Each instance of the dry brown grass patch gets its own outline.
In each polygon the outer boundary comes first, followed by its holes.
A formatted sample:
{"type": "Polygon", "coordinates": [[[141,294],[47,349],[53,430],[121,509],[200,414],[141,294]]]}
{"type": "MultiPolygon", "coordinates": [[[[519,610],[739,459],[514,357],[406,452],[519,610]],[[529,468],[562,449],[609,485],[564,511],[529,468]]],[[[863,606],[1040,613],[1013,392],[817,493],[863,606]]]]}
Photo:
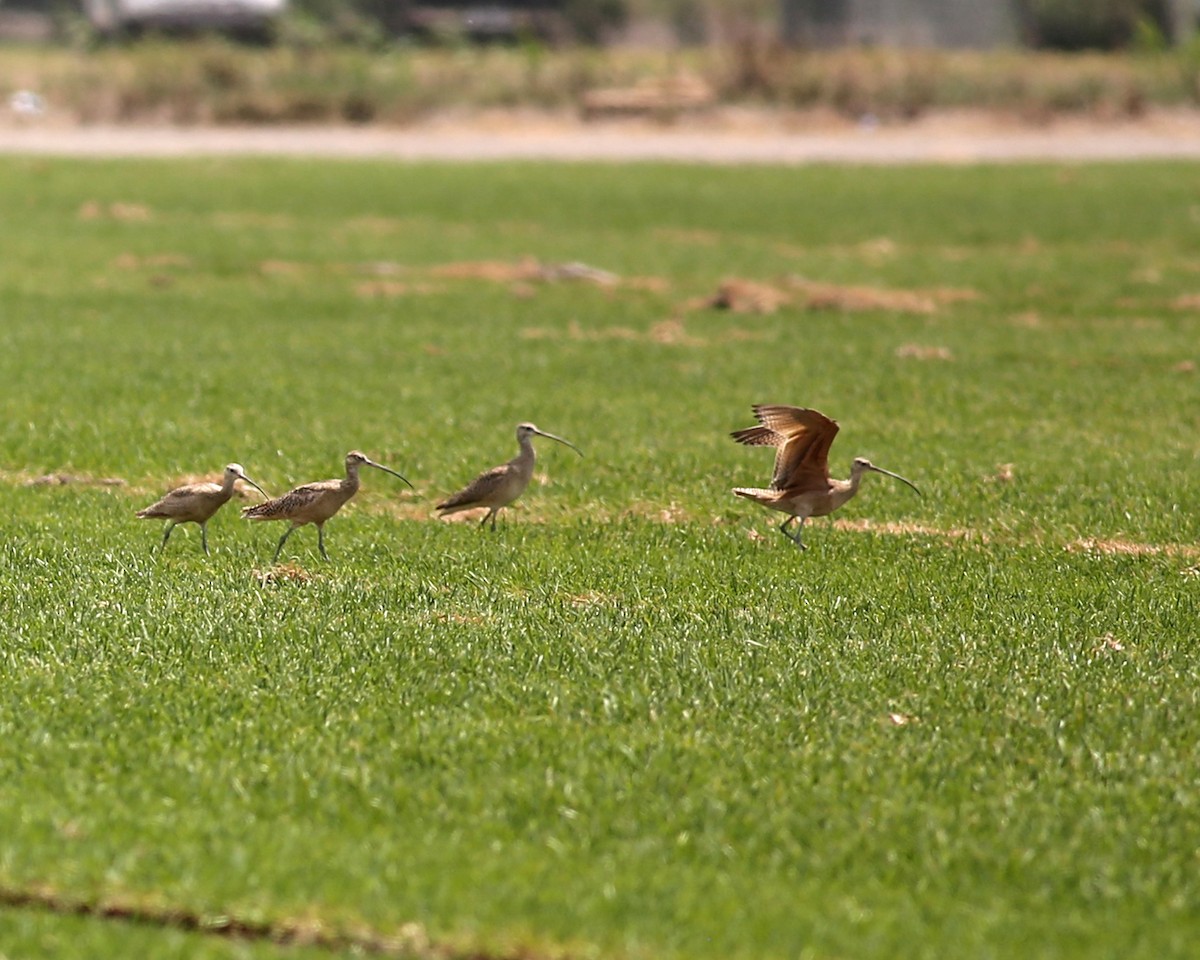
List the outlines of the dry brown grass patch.
{"type": "Polygon", "coordinates": [[[533,292],[533,285],[541,283],[582,282],[611,289],[621,283],[621,278],[610,272],[578,261],[559,263],[544,263],[533,257],[525,256],[512,261],[466,261],[441,264],[426,268],[426,272],[433,277],[454,280],[481,280],[489,282],[510,284],[519,295],[530,296],[533,292]]]}
{"type": "MultiPolygon", "coordinates": [[[[304,946],[338,952],[374,956],[403,957],[412,960],[441,959],[458,953],[447,946],[432,943],[422,925],[408,922],[389,934],[363,926],[358,929],[342,929],[311,917],[284,918],[268,921],[229,914],[206,914],[188,907],[165,904],[160,896],[133,898],[110,897],[92,901],[73,898],[43,884],[25,888],[0,888],[0,905],[10,909],[37,910],[64,916],[75,916],[145,927],[177,930],[199,935],[237,941],[260,941],[282,946],[304,946]]],[[[519,951],[510,954],[478,955],[496,960],[527,955],[519,951]]]]}
{"type": "Polygon", "coordinates": [[[619,598],[613,595],[593,590],[569,597],[569,603],[575,608],[589,608],[615,604],[619,598]]]}
{"type": "Polygon", "coordinates": [[[310,265],[297,262],[278,259],[262,260],[258,265],[259,272],[265,276],[282,277],[296,277],[304,274],[311,269],[310,265]]]}
{"type": "Polygon", "coordinates": [[[440,612],[433,615],[433,619],[437,622],[476,626],[483,625],[488,622],[482,615],[476,614],[467,614],[456,612],[440,612]]]}
{"type": "Polygon", "coordinates": [[[277,564],[268,570],[256,571],[255,575],[261,585],[286,582],[307,583],[314,579],[314,575],[304,568],[293,562],[286,562],[281,564],[277,564]]]}
{"type": "Polygon", "coordinates": [[[721,234],[713,230],[674,228],[658,228],[652,231],[652,235],[657,238],[672,243],[683,243],[707,247],[716,247],[722,240],[721,234]]]}
{"type": "Polygon", "coordinates": [[[885,723],[890,726],[901,727],[920,722],[920,718],[916,716],[897,712],[889,712],[885,718],[885,723]]]}
{"type": "Polygon", "coordinates": [[[278,230],[289,230],[295,227],[296,221],[294,217],[284,214],[271,214],[258,212],[238,211],[218,211],[212,215],[212,221],[216,226],[230,229],[263,228],[278,230]]]}
{"type": "MultiPolygon", "coordinates": [[[[642,331],[622,326],[591,328],[585,328],[572,319],[565,332],[543,327],[524,328],[518,333],[521,338],[529,340],[551,340],[564,339],[581,342],[596,342],[615,341],[651,343],[673,346],[704,346],[708,342],[690,334],[681,320],[673,317],[653,324],[648,330],[642,331]]],[[[753,339],[756,335],[743,331],[728,335],[728,339],[753,339]]]]}
{"type": "Polygon", "coordinates": [[[619,513],[619,518],[629,518],[650,520],[667,524],[676,524],[688,522],[693,518],[681,507],[673,501],[666,505],[641,501],[631,505],[619,513]]]}
{"type": "Polygon", "coordinates": [[[880,261],[893,258],[898,253],[898,246],[890,237],[878,237],[859,243],[856,251],[867,260],[880,261]]]}
{"type": "Polygon", "coordinates": [[[648,340],[658,344],[676,346],[700,346],[704,344],[703,340],[692,336],[687,332],[682,321],[674,318],[661,321],[650,328],[648,340]]]}
{"type": "Polygon", "coordinates": [[[122,202],[102,203],[98,201],[88,201],[81,205],[77,212],[77,218],[84,221],[104,220],[104,219],[122,222],[147,222],[152,219],[152,212],[150,208],[141,204],[122,202]]]}
{"type": "Polygon", "coordinates": [[[536,279],[539,268],[538,261],[532,258],[522,258],[515,261],[465,261],[442,264],[428,268],[428,273],[432,276],[456,280],[476,279],[500,283],[508,283],[536,279]]]}
{"type": "Polygon", "coordinates": [[[772,285],[740,278],[728,278],[721,282],[715,294],[699,303],[702,306],[730,311],[735,313],[772,314],[791,302],[791,296],[785,291],[772,285]]]}
{"type": "Polygon", "coordinates": [[[112,477],[98,477],[87,475],[55,472],[21,480],[21,486],[29,487],[50,486],[65,486],[69,485],[84,486],[119,487],[128,485],[124,478],[112,477]]]}
{"type": "Polygon", "coordinates": [[[997,464],[994,472],[989,479],[994,482],[1004,484],[1011,483],[1015,478],[1015,464],[1010,463],[997,464]]]}
{"type": "Polygon", "coordinates": [[[979,299],[977,291],[959,288],[936,288],[917,290],[902,290],[820,282],[794,276],[774,284],[740,278],[728,278],[722,281],[713,295],[685,304],[685,309],[700,307],[729,310],[738,313],[771,314],[788,305],[815,311],[834,310],[844,312],[882,311],[924,314],[932,314],[942,306],[979,299]]]}
{"type": "Polygon", "coordinates": [[[141,256],[130,253],[123,253],[114,258],[111,262],[111,266],[117,269],[128,270],[155,269],[169,269],[190,268],[194,262],[186,255],[174,253],[163,253],[141,256]]]}
{"type": "Polygon", "coordinates": [[[905,290],[873,287],[862,285],[843,285],[813,281],[799,276],[789,279],[789,285],[797,292],[801,305],[810,310],[836,310],[845,312],[882,311],[923,314],[932,314],[942,306],[980,299],[978,292],[969,289],[941,287],[927,289],[905,290]]]}
{"type": "Polygon", "coordinates": [[[942,346],[934,346],[909,343],[896,348],[895,356],[902,359],[914,359],[924,361],[942,361],[947,362],[952,361],[953,357],[949,348],[942,346]]]}
{"type": "Polygon", "coordinates": [[[392,299],[404,297],[428,295],[439,292],[441,288],[432,284],[421,282],[411,282],[383,279],[361,281],[353,287],[356,296],[366,299],[392,299]]]}
{"type": "Polygon", "coordinates": [[[928,536],[941,539],[986,541],[986,537],[982,532],[966,528],[940,528],[916,523],[891,521],[876,521],[865,519],[834,519],[833,526],[837,529],[851,532],[881,534],[900,536],[928,536]]]}
{"type": "Polygon", "coordinates": [[[1124,642],[1109,632],[1098,638],[1096,650],[1103,653],[1110,652],[1122,652],[1126,649],[1124,642]]]}
{"type": "Polygon", "coordinates": [[[1178,544],[1160,545],[1133,541],[1117,538],[1081,538],[1067,543],[1065,548],[1071,552],[1105,555],[1146,556],[1174,556],[1191,558],[1200,556],[1200,547],[1178,544]]]}

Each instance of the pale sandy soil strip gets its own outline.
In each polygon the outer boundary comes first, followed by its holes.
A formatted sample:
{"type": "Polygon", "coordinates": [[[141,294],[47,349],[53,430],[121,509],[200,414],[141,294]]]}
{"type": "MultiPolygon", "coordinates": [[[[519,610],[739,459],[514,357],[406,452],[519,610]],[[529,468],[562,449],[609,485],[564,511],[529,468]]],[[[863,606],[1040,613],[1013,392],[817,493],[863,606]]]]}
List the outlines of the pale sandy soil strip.
{"type": "Polygon", "coordinates": [[[897,129],[802,132],[768,131],[743,132],[605,127],[538,128],[507,130],[429,128],[398,130],[371,128],[11,127],[0,129],[0,154],[93,157],[195,157],[228,155],[458,162],[512,160],[594,161],[660,161],[721,164],[801,164],[823,163],[884,164],[911,163],[967,164],[985,162],[1055,161],[1126,161],[1142,159],[1200,159],[1200,136],[1191,128],[1090,127],[1078,130],[1022,128],[996,131],[897,129]]]}

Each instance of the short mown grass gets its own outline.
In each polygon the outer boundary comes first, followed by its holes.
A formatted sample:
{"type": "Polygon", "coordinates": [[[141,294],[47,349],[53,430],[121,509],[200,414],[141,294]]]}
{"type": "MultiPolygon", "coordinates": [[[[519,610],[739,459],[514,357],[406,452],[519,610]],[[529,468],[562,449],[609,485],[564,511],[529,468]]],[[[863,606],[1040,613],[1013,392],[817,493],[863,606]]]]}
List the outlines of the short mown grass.
{"type": "Polygon", "coordinates": [[[0,907],[0,939],[22,955],[318,956],[316,949],[241,942],[108,917],[55,915],[55,904],[115,904],[169,921],[182,915],[395,937],[418,951],[611,957],[1187,957],[1197,939],[1198,663],[1200,496],[1197,168],[1173,165],[927,169],[713,169],[678,166],[420,165],[254,161],[101,162],[0,160],[0,195],[13,223],[0,238],[0,663],[0,889],[38,893],[41,909],[0,907]],[[861,454],[914,480],[925,497],[873,475],[836,524],[810,523],[802,553],[772,530],[778,519],[728,492],[769,479],[770,455],[729,441],[757,401],[811,404],[841,420],[833,473],[861,454]],[[231,504],[209,524],[210,558],[186,526],[156,555],[161,529],[132,515],[173,483],[235,460],[271,492],[336,474],[354,447],[407,475],[416,491],[379,472],[325,531],[332,562],[320,561],[311,529],[295,534],[279,567],[268,562],[281,528],[240,522],[231,504]],[[494,532],[432,519],[435,499],[515,452],[514,424],[528,418],[580,445],[585,459],[545,443],[534,484],[494,532]],[[577,260],[617,275],[613,285],[551,278],[540,268],[577,260]],[[709,304],[723,282],[733,310],[709,304]]]}

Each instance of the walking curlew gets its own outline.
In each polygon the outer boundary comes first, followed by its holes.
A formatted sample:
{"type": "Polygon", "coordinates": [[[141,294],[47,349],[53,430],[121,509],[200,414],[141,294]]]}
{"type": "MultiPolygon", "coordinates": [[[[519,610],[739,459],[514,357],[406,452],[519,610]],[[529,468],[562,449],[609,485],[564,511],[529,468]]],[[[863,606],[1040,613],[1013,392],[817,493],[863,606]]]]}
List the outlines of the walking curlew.
{"type": "Polygon", "coordinates": [[[222,483],[208,481],[188,484],[172,490],[155,503],[137,512],[136,516],[145,519],[168,519],[159,550],[164,548],[174,526],[180,523],[194,522],[200,525],[203,551],[208,554],[206,531],[206,523],[233,494],[235,482],[240,479],[255,487],[265,497],[270,497],[262,488],[245,474],[240,464],[230,463],[224,469],[222,483]]]}
{"type": "Polygon", "coordinates": [[[898,479],[920,494],[915,485],[899,475],[875,466],[865,458],[854,459],[849,480],[830,479],[827,454],[839,428],[837,422],[812,409],[781,405],[762,404],[751,407],[760,425],[732,432],[731,436],[741,444],[774,446],[777,450],[770,489],[734,488],[734,494],[790,515],[778,529],[802,549],[801,530],[808,517],[830,515],[856,495],[863,473],[872,471],[898,479]],[[799,520],[795,535],[788,534],[787,527],[799,520]]]}
{"type": "Polygon", "coordinates": [[[545,437],[568,446],[582,457],[581,451],[567,440],[541,430],[531,423],[521,423],[515,428],[520,450],[518,455],[505,464],[487,470],[477,476],[467,487],[436,505],[436,510],[443,516],[479,507],[487,507],[489,512],[481,519],[481,526],[490,519],[494,531],[498,511],[517,499],[525,489],[531,479],[536,459],[532,441],[534,435],[545,437]]]}
{"type": "Polygon", "coordinates": [[[411,487],[411,483],[399,473],[371,460],[364,453],[354,450],[345,456],[345,478],[328,480],[302,485],[277,498],[243,510],[242,517],[254,520],[289,520],[291,525],[279,541],[272,562],[277,561],[287,539],[298,528],[309,523],[317,525],[319,550],[324,559],[329,560],[323,541],[323,524],[354,496],[360,485],[358,470],[361,464],[370,466],[398,477],[411,487]]]}

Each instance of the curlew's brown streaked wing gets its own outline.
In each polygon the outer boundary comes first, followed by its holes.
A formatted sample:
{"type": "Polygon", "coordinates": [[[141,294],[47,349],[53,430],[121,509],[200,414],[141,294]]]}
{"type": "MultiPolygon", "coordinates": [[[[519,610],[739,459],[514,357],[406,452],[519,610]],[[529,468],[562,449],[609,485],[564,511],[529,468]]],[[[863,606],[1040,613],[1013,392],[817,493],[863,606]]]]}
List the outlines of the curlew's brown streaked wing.
{"type": "Polygon", "coordinates": [[[512,471],[508,464],[492,468],[480,474],[462,490],[436,505],[436,510],[448,510],[458,507],[466,508],[476,504],[486,505],[488,499],[502,487],[512,471]]]}
{"type": "Polygon", "coordinates": [[[822,486],[828,482],[828,452],[838,429],[838,423],[813,409],[782,405],[759,404],[751,408],[762,426],[749,428],[732,434],[737,441],[750,445],[772,445],[778,447],[771,487],[777,490],[822,486]]]}
{"type": "Polygon", "coordinates": [[[242,509],[242,517],[250,519],[282,519],[290,517],[318,500],[331,489],[338,486],[339,480],[318,482],[300,486],[277,498],[242,509]]]}
{"type": "Polygon", "coordinates": [[[145,519],[174,519],[182,521],[193,520],[199,522],[212,516],[226,500],[222,495],[223,488],[221,484],[207,481],[203,481],[174,488],[153,504],[137,512],[137,517],[145,519]]]}

